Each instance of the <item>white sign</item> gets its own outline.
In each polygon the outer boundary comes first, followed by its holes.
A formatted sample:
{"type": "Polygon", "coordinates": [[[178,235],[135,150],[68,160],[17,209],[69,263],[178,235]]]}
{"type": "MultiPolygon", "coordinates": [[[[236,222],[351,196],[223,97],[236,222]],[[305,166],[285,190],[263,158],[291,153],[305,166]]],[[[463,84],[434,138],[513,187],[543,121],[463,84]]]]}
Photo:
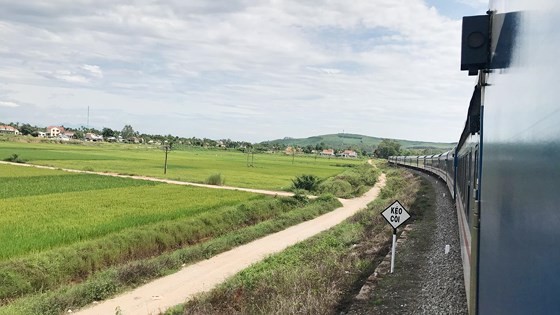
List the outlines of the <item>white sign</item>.
{"type": "Polygon", "coordinates": [[[392,227],[396,229],[399,226],[409,219],[410,215],[404,207],[400,204],[398,200],[397,200],[383,211],[382,215],[392,227]]]}

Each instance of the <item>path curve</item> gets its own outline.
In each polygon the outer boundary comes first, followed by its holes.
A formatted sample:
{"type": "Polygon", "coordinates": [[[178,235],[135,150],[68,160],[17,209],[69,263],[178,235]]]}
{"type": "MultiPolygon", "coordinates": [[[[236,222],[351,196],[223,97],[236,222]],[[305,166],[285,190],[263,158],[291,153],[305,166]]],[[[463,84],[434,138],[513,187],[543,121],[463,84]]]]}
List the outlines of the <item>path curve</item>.
{"type": "Polygon", "coordinates": [[[82,315],[97,315],[114,314],[118,308],[123,315],[158,314],[175,305],[183,303],[193,295],[210,290],[229,277],[272,254],[279,252],[293,245],[330,228],[336,225],[364,208],[379,195],[381,189],[386,185],[386,175],[381,173],[375,186],[367,192],[363,196],[351,199],[340,199],[343,206],[316,218],[296,225],[220,254],[206,260],[190,265],[171,275],[161,278],[111,299],[82,310],[76,313],[82,315]]]}

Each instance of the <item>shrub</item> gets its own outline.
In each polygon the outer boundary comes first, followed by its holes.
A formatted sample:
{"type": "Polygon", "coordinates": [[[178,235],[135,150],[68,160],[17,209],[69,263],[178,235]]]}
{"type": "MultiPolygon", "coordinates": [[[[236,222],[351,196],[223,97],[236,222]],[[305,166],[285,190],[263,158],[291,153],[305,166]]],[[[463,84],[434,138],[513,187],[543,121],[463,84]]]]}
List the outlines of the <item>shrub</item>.
{"type": "Polygon", "coordinates": [[[304,175],[306,174],[298,176],[296,178],[292,180],[293,185],[293,189],[301,189],[306,190],[311,192],[316,190],[321,181],[322,180],[318,177],[314,175],[304,175]]]}
{"type": "Polygon", "coordinates": [[[305,193],[299,190],[297,190],[293,196],[292,198],[294,199],[301,204],[305,204],[309,202],[309,200],[305,193]]]}
{"type": "Polygon", "coordinates": [[[14,153],[9,157],[4,159],[4,161],[18,163],[24,163],[27,161],[18,156],[20,155],[14,153]]]}
{"type": "Polygon", "coordinates": [[[336,179],[331,179],[324,182],[319,186],[319,192],[324,193],[332,194],[338,197],[344,197],[342,198],[351,197],[353,190],[352,185],[346,181],[341,179],[335,178],[336,179]]]}
{"type": "Polygon", "coordinates": [[[217,174],[213,174],[206,179],[205,183],[210,185],[214,185],[221,186],[225,184],[225,178],[219,173],[215,173],[217,174]]]}

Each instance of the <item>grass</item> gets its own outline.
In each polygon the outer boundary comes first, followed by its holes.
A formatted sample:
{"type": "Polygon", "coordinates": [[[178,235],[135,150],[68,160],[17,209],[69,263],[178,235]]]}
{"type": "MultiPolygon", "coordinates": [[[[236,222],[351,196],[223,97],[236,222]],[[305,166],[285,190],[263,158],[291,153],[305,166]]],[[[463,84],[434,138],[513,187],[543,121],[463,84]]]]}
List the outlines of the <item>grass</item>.
{"type": "Polygon", "coordinates": [[[9,157],[4,159],[4,161],[16,163],[25,163],[26,161],[19,157],[18,154],[13,154],[9,157]]]}
{"type": "MultiPolygon", "coordinates": [[[[103,172],[112,172],[126,174],[135,174],[203,183],[210,175],[220,173],[228,180],[228,185],[242,187],[282,190],[288,190],[294,177],[301,174],[312,174],[326,179],[345,170],[344,166],[340,166],[341,160],[296,156],[292,165],[292,157],[281,154],[254,154],[254,167],[247,167],[246,155],[240,152],[212,149],[199,149],[195,148],[173,151],[169,154],[167,175],[163,174],[164,153],[159,148],[146,145],[98,143],[78,144],[32,143],[4,142],[0,141],[0,159],[7,158],[16,153],[20,158],[25,159],[27,163],[82,170],[87,169],[103,172]]],[[[358,165],[364,161],[345,159],[343,164],[358,165]]]]}
{"type": "MultiPolygon", "coordinates": [[[[257,201],[252,204],[237,207],[239,211],[232,211],[229,217],[248,216],[244,219],[238,218],[238,225],[229,224],[230,227],[235,226],[242,227],[211,239],[207,241],[162,254],[157,257],[135,261],[105,269],[91,276],[85,281],[75,285],[69,285],[63,286],[56,290],[43,293],[39,293],[19,299],[10,304],[0,308],[0,314],[8,314],[12,315],[23,314],[60,314],[70,309],[74,309],[95,301],[107,298],[132,287],[142,284],[149,280],[166,275],[179,269],[184,264],[196,262],[273,232],[279,231],[287,227],[312,218],[338,207],[340,203],[334,198],[325,196],[312,201],[305,205],[292,198],[257,201]],[[271,210],[271,202],[277,205],[284,205],[284,211],[271,210]],[[259,220],[261,221],[253,225],[247,225],[259,220]]],[[[223,231],[215,226],[210,228],[214,231],[223,231]]]]}
{"type": "Polygon", "coordinates": [[[317,190],[322,193],[329,193],[342,198],[350,198],[362,195],[366,191],[375,184],[380,173],[379,169],[375,166],[367,164],[363,164],[349,168],[341,173],[324,181],[319,184],[317,190]]]}
{"type": "MultiPolygon", "coordinates": [[[[9,198],[2,199],[3,212],[0,218],[0,243],[4,244],[0,249],[0,261],[5,259],[54,248],[65,245],[100,237],[127,229],[164,221],[169,221],[192,216],[225,206],[235,204],[255,198],[260,198],[245,192],[218,190],[220,191],[191,187],[157,184],[137,186],[59,193],[9,198]]],[[[106,178],[107,182],[112,182],[114,178],[106,178]]]]}
{"type": "Polygon", "coordinates": [[[434,236],[433,232],[436,227],[435,218],[435,191],[433,187],[426,178],[420,178],[421,181],[419,190],[415,201],[412,205],[412,209],[416,209],[414,217],[414,229],[408,234],[408,239],[398,250],[398,262],[395,267],[395,273],[380,278],[369,300],[364,301],[363,305],[358,306],[370,312],[377,314],[407,313],[412,311],[410,305],[415,305],[414,301],[419,299],[421,287],[420,283],[422,277],[419,272],[427,262],[426,252],[427,252],[434,236]]]}
{"type": "Polygon", "coordinates": [[[219,173],[209,176],[206,180],[205,183],[210,185],[214,185],[221,186],[225,184],[225,178],[219,173]]]}
{"type": "Polygon", "coordinates": [[[367,254],[370,249],[379,255],[384,255],[383,250],[390,240],[392,230],[380,216],[380,212],[395,199],[398,199],[414,213],[415,209],[409,207],[414,202],[418,185],[418,180],[401,180],[403,173],[399,171],[389,171],[386,189],[391,193],[385,193],[385,198],[380,198],[370,204],[367,210],[360,212],[351,218],[331,229],[309,240],[302,242],[243,271],[228,280],[217,288],[205,294],[200,295],[185,304],[169,310],[166,314],[292,314],[296,313],[313,314],[334,314],[338,312],[348,295],[354,295],[354,290],[373,269],[377,258],[367,254]]]}
{"type": "MultiPolygon", "coordinates": [[[[0,245],[0,305],[10,303],[0,309],[0,314],[53,314],[64,312],[64,305],[82,305],[175,270],[182,264],[206,258],[237,245],[332,210],[339,203],[331,197],[322,197],[312,202],[301,196],[297,198],[271,198],[243,192],[176,186],[152,182],[0,164],[0,245]]],[[[244,155],[236,152],[203,150],[173,151],[176,161],[171,166],[170,178],[202,182],[211,174],[222,174],[220,179],[227,177],[230,185],[264,188],[287,188],[295,174],[311,172],[325,178],[349,169],[359,161],[349,161],[341,166],[335,161],[298,157],[293,166],[291,157],[264,154],[255,156],[255,167],[247,168],[244,155]]],[[[18,156],[30,162],[59,167],[157,176],[161,178],[160,150],[136,145],[33,144],[0,142],[0,157],[18,152],[18,156]]]]}
{"type": "MultiPolygon", "coordinates": [[[[84,174],[76,174],[60,172],[59,174],[54,174],[31,176],[5,177],[0,177],[0,199],[30,196],[50,195],[74,192],[83,192],[107,189],[130,187],[151,186],[157,186],[155,182],[144,181],[119,178],[108,178],[103,176],[84,174]]],[[[0,171],[4,171],[5,167],[0,164],[0,171]]]]}

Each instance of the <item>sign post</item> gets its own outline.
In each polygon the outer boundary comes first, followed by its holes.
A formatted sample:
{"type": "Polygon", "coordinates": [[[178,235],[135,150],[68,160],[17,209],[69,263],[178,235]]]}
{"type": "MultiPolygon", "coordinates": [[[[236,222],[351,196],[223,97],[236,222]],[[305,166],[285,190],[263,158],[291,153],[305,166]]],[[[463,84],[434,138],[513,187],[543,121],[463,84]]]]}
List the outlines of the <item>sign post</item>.
{"type": "Polygon", "coordinates": [[[410,218],[410,215],[404,207],[400,204],[401,203],[397,200],[388,207],[381,213],[388,223],[393,227],[392,248],[391,264],[391,268],[390,272],[393,273],[394,269],[395,260],[396,246],[397,228],[406,221],[410,218]]]}

